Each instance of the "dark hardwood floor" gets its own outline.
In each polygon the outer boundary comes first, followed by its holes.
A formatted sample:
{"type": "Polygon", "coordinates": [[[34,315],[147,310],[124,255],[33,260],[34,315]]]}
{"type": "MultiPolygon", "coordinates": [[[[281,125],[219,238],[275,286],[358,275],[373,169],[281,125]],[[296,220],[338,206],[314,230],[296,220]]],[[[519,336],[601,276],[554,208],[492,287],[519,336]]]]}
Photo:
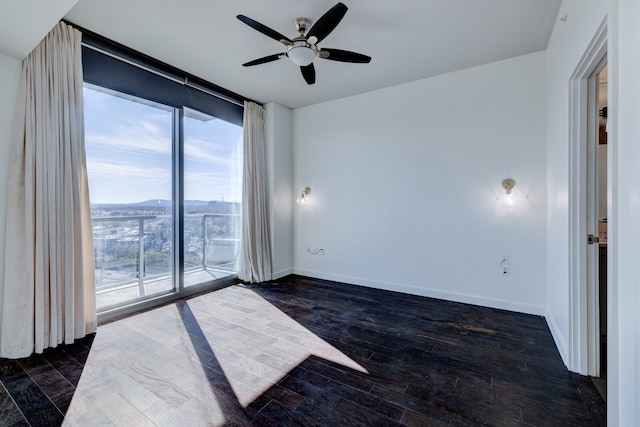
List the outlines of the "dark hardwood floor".
{"type": "Polygon", "coordinates": [[[605,405],[589,379],[566,371],[544,320],[540,317],[299,277],[290,277],[264,285],[235,285],[101,326],[95,335],[20,361],[0,359],[0,426],[88,426],[97,425],[140,426],[151,425],[174,426],[244,425],[289,426],[388,426],[397,425],[424,426],[605,426],[605,405]]]}

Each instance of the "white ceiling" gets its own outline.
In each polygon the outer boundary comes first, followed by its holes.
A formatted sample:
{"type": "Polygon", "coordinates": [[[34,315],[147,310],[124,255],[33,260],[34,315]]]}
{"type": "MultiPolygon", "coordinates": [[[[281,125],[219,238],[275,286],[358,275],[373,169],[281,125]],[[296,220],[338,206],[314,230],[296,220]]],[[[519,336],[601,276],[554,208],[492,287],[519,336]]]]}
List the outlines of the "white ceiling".
{"type": "Polygon", "coordinates": [[[78,0],[22,0],[18,1],[10,0],[0,0],[0,53],[18,59],[23,59],[42,39],[71,8],[76,4],[78,0]]]}
{"type": "Polygon", "coordinates": [[[545,49],[562,0],[342,0],[350,8],[340,25],[318,46],[348,50],[366,54],[373,58],[370,64],[352,64],[318,59],[314,62],[317,74],[316,84],[308,87],[300,74],[299,68],[285,59],[248,68],[240,66],[244,62],[283,51],[283,46],[237,20],[236,15],[243,14],[291,38],[297,35],[292,21],[299,16],[315,21],[338,0],[181,0],[82,0],[76,1],[24,0],[20,2],[1,0],[3,12],[0,21],[0,53],[23,58],[63,15],[69,21],[242,95],[260,102],[276,102],[291,108],[295,108],[412,81],[545,49]]]}

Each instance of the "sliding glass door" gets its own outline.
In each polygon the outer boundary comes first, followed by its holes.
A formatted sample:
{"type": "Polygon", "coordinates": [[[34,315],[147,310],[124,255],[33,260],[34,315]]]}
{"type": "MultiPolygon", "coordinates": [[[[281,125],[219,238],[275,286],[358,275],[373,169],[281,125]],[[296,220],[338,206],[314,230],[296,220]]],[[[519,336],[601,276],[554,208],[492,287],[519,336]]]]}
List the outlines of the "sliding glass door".
{"type": "Polygon", "coordinates": [[[104,319],[224,285],[237,277],[240,232],[242,147],[244,100],[237,95],[99,36],[84,34],[82,51],[84,90],[85,140],[94,243],[97,305],[99,316],[104,319]]]}
{"type": "Polygon", "coordinates": [[[184,129],[184,225],[183,236],[184,258],[184,286],[188,287],[236,273],[239,251],[242,154],[242,127],[224,121],[189,108],[184,108],[184,129]]]}
{"type": "Polygon", "coordinates": [[[84,91],[85,113],[85,141],[93,226],[97,306],[100,313],[164,296],[179,295],[189,288],[199,288],[236,275],[239,244],[242,153],[242,127],[189,108],[177,108],[86,83],[84,91]]]}
{"type": "Polygon", "coordinates": [[[173,276],[173,234],[172,155],[173,109],[162,105],[85,86],[84,94],[85,112],[85,141],[93,227],[97,301],[98,309],[125,304],[138,299],[172,291],[175,287],[173,276]]]}

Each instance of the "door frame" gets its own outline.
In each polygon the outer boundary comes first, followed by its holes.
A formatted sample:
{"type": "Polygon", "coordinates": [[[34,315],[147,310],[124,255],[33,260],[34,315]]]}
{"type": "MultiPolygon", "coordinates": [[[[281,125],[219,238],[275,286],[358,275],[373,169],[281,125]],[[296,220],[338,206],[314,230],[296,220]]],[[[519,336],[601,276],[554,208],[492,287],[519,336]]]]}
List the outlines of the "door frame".
{"type": "Polygon", "coordinates": [[[591,265],[589,261],[590,254],[587,248],[587,233],[597,235],[597,220],[593,231],[593,220],[587,221],[589,209],[595,209],[595,204],[586,202],[594,199],[595,187],[588,185],[587,164],[591,160],[589,151],[590,143],[595,145],[597,136],[597,121],[593,111],[594,99],[597,104],[597,94],[594,90],[597,86],[597,74],[606,62],[607,56],[607,21],[605,17],[569,80],[569,207],[569,347],[568,368],[572,371],[585,375],[598,376],[599,372],[600,353],[599,344],[600,339],[597,270],[588,271],[588,265],[594,266],[594,258],[591,253],[591,265]]]}

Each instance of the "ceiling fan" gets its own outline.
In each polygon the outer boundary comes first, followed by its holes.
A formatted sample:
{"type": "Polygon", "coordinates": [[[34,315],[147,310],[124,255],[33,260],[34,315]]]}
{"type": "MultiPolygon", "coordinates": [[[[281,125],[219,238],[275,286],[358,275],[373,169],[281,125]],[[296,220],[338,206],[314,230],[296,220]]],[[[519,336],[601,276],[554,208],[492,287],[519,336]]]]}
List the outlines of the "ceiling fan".
{"type": "Polygon", "coordinates": [[[238,15],[237,18],[249,26],[269,37],[283,44],[287,48],[284,52],[266,56],[243,64],[246,67],[262,64],[285,58],[287,58],[300,67],[301,73],[307,84],[311,85],[315,83],[316,77],[315,68],[313,62],[318,57],[324,59],[343,62],[356,63],[367,63],[371,62],[371,57],[358,53],[344,50],[318,47],[317,45],[333,31],[340,22],[348,10],[347,6],[342,3],[337,3],[311,26],[311,21],[306,18],[296,18],[295,23],[296,29],[300,35],[291,39],[268,27],[244,15],[238,15]]]}

